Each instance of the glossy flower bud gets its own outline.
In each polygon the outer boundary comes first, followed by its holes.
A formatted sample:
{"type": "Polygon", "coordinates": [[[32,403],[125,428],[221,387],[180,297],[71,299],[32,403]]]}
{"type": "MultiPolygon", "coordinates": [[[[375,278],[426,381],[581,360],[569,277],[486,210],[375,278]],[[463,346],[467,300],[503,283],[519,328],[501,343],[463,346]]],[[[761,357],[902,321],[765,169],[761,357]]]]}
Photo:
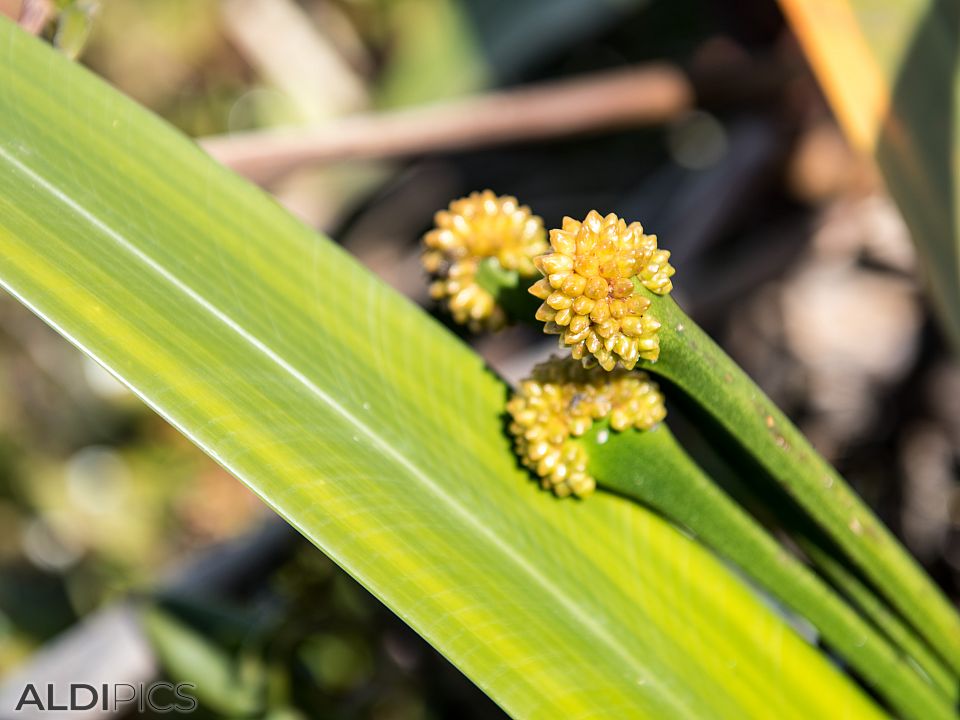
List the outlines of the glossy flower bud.
{"type": "Polygon", "coordinates": [[[435,227],[424,236],[423,266],[432,278],[430,289],[431,296],[445,305],[456,322],[467,325],[474,332],[497,330],[506,324],[507,316],[490,290],[477,281],[482,262],[492,259],[501,269],[527,278],[536,275],[533,258],[547,250],[548,246],[542,220],[511,196],[497,196],[489,189],[451,202],[448,209],[435,214],[435,227]]]}
{"type": "Polygon", "coordinates": [[[670,293],[674,268],[669,263],[669,252],[658,248],[656,236],[644,234],[642,226],[636,222],[628,225],[614,214],[604,217],[592,210],[582,222],[565,217],[562,228],[550,231],[551,252],[535,258],[536,266],[545,277],[530,287],[530,293],[544,301],[536,317],[545,323],[545,333],[560,335],[560,348],[569,348],[573,358],[583,361],[585,367],[597,364],[609,371],[619,365],[628,370],[633,368],[640,359],[655,360],[659,357],[658,322],[648,311],[650,302],[636,291],[637,283],[658,294],[670,293]]]}
{"type": "Polygon", "coordinates": [[[586,447],[575,439],[589,431],[595,422],[607,420],[614,431],[649,429],[664,419],[666,411],[662,394],[646,374],[619,369],[612,372],[584,368],[581,363],[568,359],[551,361],[536,367],[531,378],[524,380],[506,405],[512,420],[509,427],[521,463],[540,477],[542,486],[560,496],[575,495],[583,498],[595,489],[596,481],[587,472],[588,459],[586,447]]]}

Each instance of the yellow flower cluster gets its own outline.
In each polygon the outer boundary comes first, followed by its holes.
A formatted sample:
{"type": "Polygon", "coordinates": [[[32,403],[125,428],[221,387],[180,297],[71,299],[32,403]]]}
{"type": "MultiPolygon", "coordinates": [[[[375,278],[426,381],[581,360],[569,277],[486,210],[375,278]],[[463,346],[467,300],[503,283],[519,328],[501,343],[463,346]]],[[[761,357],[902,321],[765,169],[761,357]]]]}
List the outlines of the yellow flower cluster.
{"type": "Polygon", "coordinates": [[[632,369],[639,359],[656,360],[659,356],[658,321],[647,311],[651,302],[636,291],[635,280],[654,293],[665,294],[671,292],[674,270],[668,261],[670,252],[658,249],[656,236],[644,234],[640,223],[634,222],[628,225],[614,214],[603,216],[592,210],[582,222],[566,217],[561,229],[550,230],[550,243],[553,251],[534,259],[544,277],[530,288],[530,293],[544,301],[535,317],[545,323],[544,332],[560,335],[560,346],[569,348],[573,357],[582,360],[585,367],[598,363],[606,370],[613,370],[618,362],[627,370],[632,369]]]}
{"type": "Polygon", "coordinates": [[[648,430],[666,417],[663,397],[658,388],[644,373],[619,369],[612,372],[583,368],[580,363],[570,360],[554,360],[535,367],[532,377],[522,382],[519,389],[506,404],[512,420],[509,428],[521,461],[541,478],[542,487],[551,489],[559,496],[575,495],[583,497],[595,490],[596,482],[587,472],[588,457],[585,448],[573,439],[585,435],[595,421],[608,419],[612,430],[621,431],[632,428],[648,430]]]}
{"type": "Polygon", "coordinates": [[[435,227],[424,236],[425,251],[422,257],[423,266],[433,279],[430,288],[432,297],[444,303],[457,323],[468,325],[473,332],[498,329],[507,323],[507,316],[489,290],[481,286],[477,277],[482,261],[493,258],[503,270],[517,272],[522,278],[537,275],[532,259],[548,249],[545,232],[541,218],[532,214],[529,207],[518,203],[516,198],[509,196],[499,197],[488,189],[451,202],[448,209],[435,214],[435,227]]]}

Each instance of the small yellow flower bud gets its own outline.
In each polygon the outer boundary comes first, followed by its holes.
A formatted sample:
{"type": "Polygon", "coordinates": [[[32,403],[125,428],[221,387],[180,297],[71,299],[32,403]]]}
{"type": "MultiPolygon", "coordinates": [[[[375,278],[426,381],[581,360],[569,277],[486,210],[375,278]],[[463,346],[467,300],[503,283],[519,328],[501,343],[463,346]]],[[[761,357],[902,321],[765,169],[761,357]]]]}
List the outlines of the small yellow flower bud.
{"type": "Polygon", "coordinates": [[[586,496],[594,490],[597,482],[587,472],[588,457],[583,445],[573,440],[589,431],[595,421],[609,419],[612,430],[623,431],[633,428],[647,430],[663,420],[666,414],[663,397],[658,388],[644,373],[619,370],[608,372],[586,369],[577,361],[556,359],[535,367],[532,377],[522,382],[506,405],[512,419],[509,428],[522,463],[540,477],[542,487],[553,490],[560,497],[569,495],[586,496]]]}
{"type": "Polygon", "coordinates": [[[570,349],[572,357],[582,360],[585,367],[597,364],[610,371],[618,365],[629,370],[641,359],[656,360],[659,356],[658,323],[647,311],[651,302],[636,292],[634,279],[654,293],[665,294],[671,292],[674,269],[668,262],[669,252],[658,248],[656,236],[645,235],[641,225],[635,222],[628,225],[614,214],[604,217],[592,210],[582,222],[564,217],[562,229],[550,230],[551,251],[535,259],[535,264],[544,276],[530,288],[530,293],[545,302],[535,317],[545,323],[544,332],[560,335],[560,347],[570,349]]]}
{"type": "MultiPolygon", "coordinates": [[[[445,304],[457,323],[468,325],[472,331],[496,330],[506,324],[507,316],[490,292],[476,282],[481,262],[492,257],[503,270],[517,272],[522,278],[536,275],[534,258],[547,251],[548,246],[542,220],[511,196],[496,196],[490,189],[451,202],[448,209],[435,214],[435,227],[424,236],[423,266],[433,279],[430,288],[431,296],[445,304]]],[[[557,267],[565,267],[569,260],[556,260],[557,267]]]]}

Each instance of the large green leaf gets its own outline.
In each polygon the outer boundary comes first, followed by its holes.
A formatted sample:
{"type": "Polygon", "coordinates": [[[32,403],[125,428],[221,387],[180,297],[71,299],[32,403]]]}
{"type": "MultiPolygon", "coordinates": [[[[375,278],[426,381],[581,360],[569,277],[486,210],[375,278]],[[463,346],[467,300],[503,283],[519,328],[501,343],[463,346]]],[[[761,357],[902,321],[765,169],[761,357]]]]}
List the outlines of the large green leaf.
{"type": "Polygon", "coordinates": [[[334,246],[304,227],[250,185],[224,171],[168,126],[4,21],[0,35],[0,283],[128,385],[150,405],[240,479],[435,645],[506,709],[519,717],[779,717],[876,717],[873,702],[789,628],[707,552],[649,511],[610,495],[586,503],[560,502],[539,491],[517,467],[503,432],[504,387],[470,350],[334,246]]]}
{"type": "Polygon", "coordinates": [[[960,177],[960,0],[779,0],[852,143],[875,156],[891,192],[905,218],[925,266],[932,295],[943,324],[960,350],[960,177]]]}

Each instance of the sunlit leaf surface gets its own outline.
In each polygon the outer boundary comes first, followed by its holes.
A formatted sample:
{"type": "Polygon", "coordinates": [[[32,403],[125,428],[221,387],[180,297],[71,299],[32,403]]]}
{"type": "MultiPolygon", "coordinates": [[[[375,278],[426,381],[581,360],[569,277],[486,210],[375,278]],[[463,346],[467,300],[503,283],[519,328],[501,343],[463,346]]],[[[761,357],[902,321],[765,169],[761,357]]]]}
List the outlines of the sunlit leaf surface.
{"type": "Polygon", "coordinates": [[[503,386],[469,349],[333,245],[298,223],[253,187],[225,172],[169,127],[6,22],[0,34],[0,282],[44,319],[128,384],[151,406],[260,495],[263,499],[392,608],[515,716],[547,718],[748,718],[874,717],[876,707],[817,651],[808,646],[711,556],[648,511],[610,496],[565,503],[539,491],[516,466],[502,429],[503,386]]]}

